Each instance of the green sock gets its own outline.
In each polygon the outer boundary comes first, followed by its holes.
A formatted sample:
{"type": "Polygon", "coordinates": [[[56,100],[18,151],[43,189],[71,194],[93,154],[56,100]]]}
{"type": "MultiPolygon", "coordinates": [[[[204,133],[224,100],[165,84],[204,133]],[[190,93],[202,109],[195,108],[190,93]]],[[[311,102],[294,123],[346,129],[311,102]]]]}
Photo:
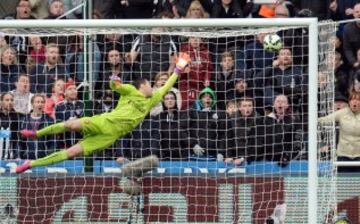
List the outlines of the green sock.
{"type": "Polygon", "coordinates": [[[48,135],[58,134],[60,133],[64,133],[66,130],[64,123],[65,122],[61,122],[49,126],[37,131],[36,135],[38,138],[41,137],[48,135]]]}
{"type": "Polygon", "coordinates": [[[65,150],[60,150],[62,151],[55,152],[45,157],[35,160],[31,161],[31,167],[35,167],[42,166],[51,165],[68,159],[67,151],[65,150]]]}

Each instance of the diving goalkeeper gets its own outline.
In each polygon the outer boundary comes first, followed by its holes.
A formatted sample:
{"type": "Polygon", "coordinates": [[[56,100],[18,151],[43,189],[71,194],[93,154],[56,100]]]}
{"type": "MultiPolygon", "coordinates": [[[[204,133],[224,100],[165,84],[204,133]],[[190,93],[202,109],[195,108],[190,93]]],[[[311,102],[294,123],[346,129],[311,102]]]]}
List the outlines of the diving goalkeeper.
{"type": "Polygon", "coordinates": [[[112,90],[120,93],[120,99],[115,109],[109,113],[105,113],[91,117],[85,117],[78,119],[69,120],[65,122],[57,123],[37,131],[24,129],[19,132],[23,137],[30,138],[38,138],[43,136],[63,133],[69,131],[74,131],[81,132],[84,136],[83,140],[67,149],[55,152],[45,157],[35,160],[26,160],[23,164],[16,167],[16,173],[21,173],[33,167],[45,166],[57,163],[78,156],[89,156],[96,152],[106,149],[110,146],[117,140],[133,130],[137,126],[142,122],[151,109],[161,101],[163,97],[173,86],[176,82],[178,76],[190,62],[190,57],[186,54],[180,54],[177,60],[174,72],[163,87],[154,92],[153,91],[149,81],[145,79],[141,79],[136,81],[134,86],[129,84],[122,84],[120,78],[116,76],[110,76],[110,86],[112,90]]]}

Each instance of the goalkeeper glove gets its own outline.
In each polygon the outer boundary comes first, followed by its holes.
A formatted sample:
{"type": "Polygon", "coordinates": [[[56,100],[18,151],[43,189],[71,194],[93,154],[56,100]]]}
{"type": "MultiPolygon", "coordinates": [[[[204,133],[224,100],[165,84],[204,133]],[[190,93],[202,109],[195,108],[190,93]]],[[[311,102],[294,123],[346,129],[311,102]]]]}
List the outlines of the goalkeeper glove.
{"type": "Polygon", "coordinates": [[[184,53],[180,53],[177,59],[176,66],[174,72],[178,74],[182,73],[189,64],[190,64],[191,60],[190,56],[188,54],[184,53]]]}
{"type": "Polygon", "coordinates": [[[113,75],[108,78],[112,81],[120,81],[121,83],[121,78],[120,77],[116,75],[113,75]]]}
{"type": "Polygon", "coordinates": [[[198,156],[202,156],[203,155],[205,151],[204,150],[200,145],[196,144],[193,148],[193,150],[194,154],[198,156]]]}

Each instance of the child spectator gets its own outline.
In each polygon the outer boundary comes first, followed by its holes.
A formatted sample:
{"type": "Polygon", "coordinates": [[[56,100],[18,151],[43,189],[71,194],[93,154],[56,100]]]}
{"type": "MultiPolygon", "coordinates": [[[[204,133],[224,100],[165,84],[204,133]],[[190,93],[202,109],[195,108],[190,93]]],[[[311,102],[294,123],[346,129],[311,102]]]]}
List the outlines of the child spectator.
{"type": "Polygon", "coordinates": [[[44,109],[44,112],[49,116],[52,118],[55,118],[55,107],[64,100],[65,85],[65,81],[63,79],[59,79],[54,82],[52,89],[52,94],[51,96],[46,98],[44,109]]]}

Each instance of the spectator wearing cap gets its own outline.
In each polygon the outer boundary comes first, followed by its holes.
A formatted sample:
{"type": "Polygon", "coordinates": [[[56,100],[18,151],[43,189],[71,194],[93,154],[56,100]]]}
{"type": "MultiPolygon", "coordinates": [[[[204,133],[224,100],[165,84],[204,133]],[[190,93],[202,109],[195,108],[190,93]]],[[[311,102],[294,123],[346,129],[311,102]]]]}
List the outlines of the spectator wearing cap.
{"type": "MultiPolygon", "coordinates": [[[[347,24],[344,26],[343,41],[343,47],[345,56],[348,62],[350,67],[356,68],[359,66],[359,62],[357,60],[357,52],[360,48],[360,23],[359,21],[355,21],[347,24]]],[[[354,6],[353,11],[353,16],[356,20],[360,18],[360,3],[358,3],[354,6]]]]}
{"type": "Polygon", "coordinates": [[[337,92],[335,92],[334,105],[334,107],[335,111],[345,108],[349,106],[348,103],[348,98],[341,93],[337,92]]]}
{"type": "Polygon", "coordinates": [[[2,52],[1,57],[0,72],[1,70],[0,81],[0,91],[3,92],[7,92],[12,90],[15,89],[15,85],[17,78],[22,71],[23,69],[19,64],[16,57],[16,53],[14,49],[10,47],[8,47],[2,52]]]}
{"type": "Polygon", "coordinates": [[[30,78],[32,85],[31,91],[35,93],[44,93],[50,95],[52,91],[51,90],[53,85],[56,80],[61,79],[66,80],[68,77],[68,75],[64,65],[61,62],[60,54],[58,45],[54,44],[55,43],[51,43],[46,46],[45,57],[45,62],[41,64],[37,64],[30,72],[30,78]]]}
{"type": "Polygon", "coordinates": [[[29,75],[23,73],[18,76],[16,84],[16,89],[10,92],[13,94],[14,98],[14,110],[19,113],[22,114],[26,114],[30,113],[31,109],[32,109],[31,100],[34,94],[30,92],[30,85],[31,87],[29,75]]]}
{"type": "MultiPolygon", "coordinates": [[[[66,82],[65,87],[65,98],[62,102],[55,106],[55,114],[56,122],[61,122],[66,121],[72,119],[83,117],[85,113],[85,106],[84,102],[78,99],[78,93],[74,80],[70,80],[66,82]]],[[[80,139],[81,135],[78,133],[65,133],[63,136],[65,144],[66,145],[62,147],[70,146],[74,144],[75,144],[76,140],[80,139]]]]}
{"type": "MultiPolygon", "coordinates": [[[[26,129],[31,130],[39,130],[50,125],[54,123],[53,119],[43,112],[45,103],[45,96],[40,94],[35,94],[31,99],[31,104],[33,109],[31,113],[24,116],[20,123],[20,130],[26,129]]],[[[20,158],[23,159],[32,159],[30,160],[41,158],[47,155],[52,152],[55,148],[55,136],[46,136],[36,139],[21,139],[19,146],[20,146],[20,158]]]]}
{"type": "Polygon", "coordinates": [[[55,118],[55,106],[62,102],[64,99],[65,86],[65,82],[63,79],[59,79],[55,81],[52,88],[52,92],[51,96],[46,98],[44,109],[44,112],[49,116],[52,118],[55,118]]]}
{"type": "MultiPolygon", "coordinates": [[[[342,109],[336,111],[324,117],[319,118],[318,122],[323,125],[330,124],[334,121],[338,122],[339,126],[339,140],[336,151],[338,161],[360,161],[360,136],[359,131],[360,101],[360,92],[351,92],[349,98],[349,106],[342,109]]],[[[342,167],[338,168],[340,172],[343,171],[352,172],[360,170],[359,167],[342,167]]]]}

